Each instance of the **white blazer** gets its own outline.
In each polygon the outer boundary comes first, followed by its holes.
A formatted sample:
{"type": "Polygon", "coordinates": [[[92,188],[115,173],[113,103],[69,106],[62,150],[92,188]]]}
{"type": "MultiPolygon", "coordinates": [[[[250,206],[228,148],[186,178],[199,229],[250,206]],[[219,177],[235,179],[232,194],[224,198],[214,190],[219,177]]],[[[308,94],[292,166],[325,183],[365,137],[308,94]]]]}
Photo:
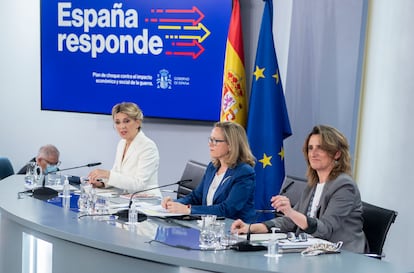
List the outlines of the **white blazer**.
{"type": "MultiPolygon", "coordinates": [[[[115,161],[106,185],[128,190],[130,193],[159,186],[158,181],[159,153],[156,144],[144,134],[141,129],[130,145],[125,155],[124,160],[122,158],[126,143],[126,139],[121,139],[118,144],[116,154],[115,161]]],[[[153,194],[161,197],[161,193],[159,189],[147,191],[146,194],[153,194]]]]}

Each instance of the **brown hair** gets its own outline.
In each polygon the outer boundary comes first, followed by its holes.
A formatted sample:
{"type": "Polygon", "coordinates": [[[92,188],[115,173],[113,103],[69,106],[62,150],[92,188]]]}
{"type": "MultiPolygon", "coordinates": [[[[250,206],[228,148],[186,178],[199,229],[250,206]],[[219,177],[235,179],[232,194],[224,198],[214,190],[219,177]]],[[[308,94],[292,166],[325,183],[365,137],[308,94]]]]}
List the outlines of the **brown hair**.
{"type": "Polygon", "coordinates": [[[311,185],[315,185],[319,180],[317,173],[314,169],[311,168],[308,156],[308,145],[311,135],[320,135],[321,139],[321,149],[327,152],[330,157],[334,158],[336,153],[339,152],[340,154],[339,158],[335,160],[335,164],[329,175],[328,179],[332,180],[338,177],[341,173],[345,173],[351,176],[351,158],[349,150],[349,145],[347,140],[345,136],[340,132],[336,129],[332,127],[324,125],[316,125],[312,130],[307,137],[304,143],[303,148],[303,152],[305,159],[307,163],[307,173],[308,183],[311,185]]]}

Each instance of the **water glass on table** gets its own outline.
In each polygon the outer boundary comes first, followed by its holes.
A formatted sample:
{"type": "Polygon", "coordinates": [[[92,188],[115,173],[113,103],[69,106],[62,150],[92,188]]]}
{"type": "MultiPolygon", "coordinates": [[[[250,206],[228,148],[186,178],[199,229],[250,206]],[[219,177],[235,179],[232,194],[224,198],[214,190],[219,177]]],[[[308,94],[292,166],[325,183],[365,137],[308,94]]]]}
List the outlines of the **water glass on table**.
{"type": "Polygon", "coordinates": [[[88,214],[89,211],[90,213],[90,206],[93,201],[89,200],[92,198],[91,193],[92,189],[92,185],[88,183],[87,178],[85,177],[81,177],[80,180],[81,181],[80,188],[80,193],[78,201],[78,207],[81,214],[88,214]]]}
{"type": "Polygon", "coordinates": [[[104,220],[108,218],[107,216],[109,215],[109,207],[107,197],[98,195],[97,196],[95,207],[95,214],[97,215],[96,219],[99,220],[104,220]]]}
{"type": "Polygon", "coordinates": [[[57,172],[58,173],[49,173],[47,176],[47,185],[53,186],[57,186],[61,185],[61,174],[57,172]]]}
{"type": "Polygon", "coordinates": [[[224,249],[227,247],[225,241],[225,234],[226,236],[225,229],[225,223],[220,221],[216,221],[212,224],[213,232],[214,230],[215,242],[215,249],[224,249]]]}
{"type": "Polygon", "coordinates": [[[201,217],[201,227],[199,240],[201,249],[211,249],[215,247],[216,240],[215,235],[215,231],[214,227],[216,220],[216,215],[204,215],[202,216],[201,217]]]}
{"type": "Polygon", "coordinates": [[[27,163],[27,165],[25,179],[25,184],[28,186],[33,186],[33,185],[35,181],[35,167],[36,163],[34,162],[31,162],[27,163]]]}

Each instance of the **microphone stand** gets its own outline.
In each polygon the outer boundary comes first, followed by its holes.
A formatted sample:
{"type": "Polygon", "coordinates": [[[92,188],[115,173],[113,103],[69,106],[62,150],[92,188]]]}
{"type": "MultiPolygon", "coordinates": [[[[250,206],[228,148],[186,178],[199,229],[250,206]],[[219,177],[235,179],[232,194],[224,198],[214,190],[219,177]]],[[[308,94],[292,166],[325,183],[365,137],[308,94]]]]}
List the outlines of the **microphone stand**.
{"type": "Polygon", "coordinates": [[[99,163],[90,163],[85,165],[74,167],[49,172],[45,174],[42,173],[41,176],[40,180],[42,181],[42,186],[31,190],[32,192],[32,197],[33,197],[40,200],[47,200],[55,197],[58,196],[58,191],[55,190],[51,188],[45,186],[46,179],[46,175],[48,174],[52,174],[57,172],[86,167],[91,167],[96,166],[101,164],[101,162],[97,162],[99,163]]]}
{"type": "Polygon", "coordinates": [[[45,184],[46,176],[42,174],[41,178],[42,182],[42,186],[34,189],[32,191],[32,196],[37,199],[42,200],[47,200],[55,197],[58,196],[58,191],[55,190],[51,188],[45,186],[45,184]]]}
{"type": "Polygon", "coordinates": [[[257,251],[266,250],[267,248],[266,246],[260,245],[256,245],[252,244],[250,240],[251,234],[251,229],[250,231],[251,225],[252,224],[249,224],[248,229],[246,236],[246,240],[239,242],[230,246],[230,250],[231,249],[238,251],[257,251]]]}
{"type": "Polygon", "coordinates": [[[73,167],[62,169],[60,169],[53,171],[47,173],[50,174],[58,172],[70,170],[75,169],[86,167],[92,167],[97,166],[103,164],[100,162],[96,162],[98,163],[91,163],[84,165],[73,167]]]}
{"type": "MultiPolygon", "coordinates": [[[[174,185],[179,185],[182,183],[192,182],[192,179],[185,179],[176,182],[151,188],[146,189],[137,191],[131,194],[129,204],[127,209],[120,210],[112,215],[118,216],[119,219],[124,220],[128,220],[129,213],[129,209],[130,209],[133,202],[133,199],[135,195],[140,193],[156,189],[158,189],[174,185]]],[[[145,220],[146,218],[147,217],[143,214],[138,214],[138,220],[139,222],[145,220]]]]}

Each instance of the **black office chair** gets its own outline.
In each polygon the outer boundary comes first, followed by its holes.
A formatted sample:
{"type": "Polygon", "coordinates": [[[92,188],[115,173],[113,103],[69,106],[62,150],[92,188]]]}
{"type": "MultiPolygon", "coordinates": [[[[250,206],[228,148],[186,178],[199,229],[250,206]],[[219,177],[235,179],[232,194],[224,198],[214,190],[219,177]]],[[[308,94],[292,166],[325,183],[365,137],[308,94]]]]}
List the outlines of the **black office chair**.
{"type": "Polygon", "coordinates": [[[26,174],[28,167],[29,169],[30,163],[36,163],[36,157],[33,157],[32,159],[21,168],[20,169],[16,174],[26,174]]]}
{"type": "Polygon", "coordinates": [[[383,253],[383,248],[386,238],[388,232],[392,224],[394,223],[398,213],[395,211],[383,208],[370,204],[366,202],[362,202],[363,206],[363,212],[362,214],[364,222],[363,225],[363,230],[366,236],[368,242],[369,248],[369,253],[366,253],[367,256],[373,257],[379,259],[380,259],[386,256],[383,253]]]}
{"type": "MultiPolygon", "coordinates": [[[[292,207],[294,207],[297,202],[299,202],[301,196],[307,184],[307,180],[305,178],[301,178],[293,176],[287,175],[281,186],[279,194],[281,194],[289,198],[292,207]]],[[[260,209],[255,212],[257,213],[256,222],[261,222],[269,219],[275,217],[280,217],[284,215],[283,213],[279,212],[275,213],[260,209]],[[269,216],[270,214],[271,212],[272,216],[269,216]]]]}
{"type": "Polygon", "coordinates": [[[191,193],[192,190],[196,188],[201,181],[204,175],[207,165],[193,160],[189,160],[186,165],[182,175],[181,180],[188,179],[192,179],[192,181],[190,182],[181,183],[178,187],[177,192],[177,198],[180,198],[185,196],[190,193],[191,193]]]}
{"type": "Polygon", "coordinates": [[[12,165],[9,159],[5,157],[0,157],[0,180],[1,180],[9,176],[14,174],[14,170],[12,165]]]}

